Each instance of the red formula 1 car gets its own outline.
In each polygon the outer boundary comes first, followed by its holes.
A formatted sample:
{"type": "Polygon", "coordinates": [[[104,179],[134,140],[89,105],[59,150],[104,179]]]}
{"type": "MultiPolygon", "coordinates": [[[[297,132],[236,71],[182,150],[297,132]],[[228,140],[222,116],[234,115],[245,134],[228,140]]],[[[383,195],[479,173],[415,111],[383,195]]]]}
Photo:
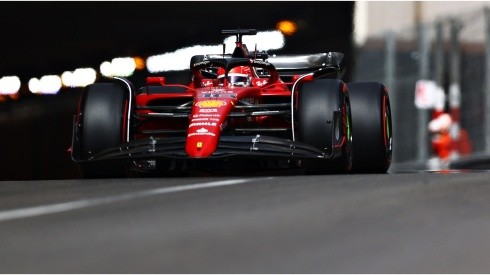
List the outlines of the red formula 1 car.
{"type": "Polygon", "coordinates": [[[391,163],[392,148],[391,113],[387,89],[379,82],[345,83],[341,80],[344,70],[343,54],[336,52],[300,55],[269,56],[266,52],[249,52],[242,42],[242,35],[256,35],[256,30],[250,29],[222,30],[224,35],[236,35],[236,47],[231,54],[194,55],[190,61],[191,81],[185,84],[167,84],[164,77],[148,77],[146,85],[136,90],[127,79],[117,78],[87,86],[81,96],[78,113],[74,116],[72,150],[72,158],[80,167],[84,177],[110,177],[125,176],[128,171],[150,172],[155,171],[168,171],[204,167],[222,168],[238,159],[242,166],[245,160],[261,166],[302,169],[309,173],[344,173],[353,172],[386,173],[391,163]]]}

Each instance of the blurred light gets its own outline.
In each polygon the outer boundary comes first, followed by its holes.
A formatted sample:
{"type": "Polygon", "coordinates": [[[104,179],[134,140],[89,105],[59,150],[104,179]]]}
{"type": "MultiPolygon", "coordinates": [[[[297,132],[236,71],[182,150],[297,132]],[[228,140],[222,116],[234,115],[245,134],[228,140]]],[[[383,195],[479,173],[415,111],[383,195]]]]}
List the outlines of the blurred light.
{"type": "Polygon", "coordinates": [[[64,86],[71,87],[84,87],[95,82],[97,77],[97,73],[94,69],[90,68],[79,68],[72,72],[70,71],[66,71],[61,75],[61,79],[64,86]]]}
{"type": "Polygon", "coordinates": [[[84,87],[88,85],[92,84],[96,81],[97,77],[97,73],[94,69],[90,68],[79,68],[81,69],[76,69],[73,74],[73,76],[75,79],[74,87],[84,87]]]}
{"type": "Polygon", "coordinates": [[[45,94],[57,94],[61,88],[62,86],[61,78],[59,76],[55,75],[49,75],[41,77],[40,82],[40,93],[45,94]]]}
{"type": "Polygon", "coordinates": [[[128,57],[122,57],[120,58],[115,58],[110,62],[103,62],[100,67],[101,74],[107,77],[116,77],[114,76],[122,77],[126,77],[131,76],[134,72],[136,68],[136,62],[134,58],[128,57]]]}
{"type": "Polygon", "coordinates": [[[134,59],[129,57],[126,57],[122,58],[114,58],[111,63],[112,64],[112,68],[113,76],[127,77],[133,74],[136,67],[136,65],[134,59]]]}
{"type": "Polygon", "coordinates": [[[46,75],[48,76],[44,76],[39,80],[35,78],[30,79],[29,84],[28,82],[29,89],[32,93],[39,94],[57,94],[60,90],[62,86],[62,82],[60,77],[56,75],[46,75]]]}
{"type": "Polygon", "coordinates": [[[212,46],[205,46],[197,45],[195,46],[179,49],[173,52],[152,56],[148,57],[147,62],[147,69],[150,73],[166,71],[179,71],[189,69],[189,63],[192,56],[202,54],[218,54],[222,52],[222,45],[212,46]]]}
{"type": "Polygon", "coordinates": [[[145,60],[143,58],[139,57],[135,57],[133,58],[135,63],[136,69],[137,70],[143,70],[145,67],[145,60]]]}
{"type": "Polygon", "coordinates": [[[76,86],[74,84],[75,80],[74,77],[74,73],[70,71],[65,71],[61,76],[61,78],[63,85],[68,87],[72,87],[76,86]]]}
{"type": "MultiPolygon", "coordinates": [[[[176,50],[176,51],[148,57],[146,63],[147,70],[151,73],[170,71],[180,71],[189,69],[189,63],[192,56],[206,54],[222,54],[222,45],[213,45],[209,46],[199,45],[189,47],[176,50]]],[[[283,34],[279,31],[268,31],[264,32],[259,32],[253,36],[243,36],[242,40],[247,46],[252,52],[257,44],[257,50],[265,51],[283,48],[285,43],[283,34]]],[[[228,53],[232,52],[235,48],[236,36],[233,35],[225,39],[224,42],[228,53]]]]}
{"type": "Polygon", "coordinates": [[[21,84],[20,79],[16,76],[5,76],[0,79],[0,94],[7,95],[15,94],[19,91],[21,84]]]}
{"type": "MultiPolygon", "coordinates": [[[[273,31],[269,31],[259,32],[255,35],[246,35],[242,37],[242,42],[247,45],[247,48],[251,51],[255,50],[255,45],[257,45],[257,50],[262,51],[275,50],[283,48],[285,44],[284,36],[278,29],[273,31]]],[[[236,36],[233,35],[225,39],[224,43],[226,44],[226,49],[231,52],[235,49],[236,36]]]]}
{"type": "Polygon", "coordinates": [[[40,87],[40,83],[39,79],[35,78],[31,78],[28,83],[28,88],[30,92],[35,94],[40,93],[41,88],[40,87]]]}
{"type": "Polygon", "coordinates": [[[104,76],[108,77],[112,77],[112,71],[111,67],[112,67],[111,63],[108,61],[104,61],[100,66],[100,73],[104,76]]]}
{"type": "Polygon", "coordinates": [[[278,22],[276,26],[276,28],[284,34],[288,36],[290,36],[294,34],[297,30],[297,24],[294,22],[290,20],[283,20],[279,22],[278,22]]]}

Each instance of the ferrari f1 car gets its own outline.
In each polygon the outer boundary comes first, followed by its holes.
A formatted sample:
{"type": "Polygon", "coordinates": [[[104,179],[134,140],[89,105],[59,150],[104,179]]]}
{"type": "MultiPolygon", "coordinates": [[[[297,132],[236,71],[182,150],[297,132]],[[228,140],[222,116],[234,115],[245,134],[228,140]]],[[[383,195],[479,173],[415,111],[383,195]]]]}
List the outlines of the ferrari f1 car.
{"type": "Polygon", "coordinates": [[[249,51],[242,41],[242,35],[255,35],[257,31],[252,29],[223,30],[222,35],[236,35],[236,46],[232,53],[224,53],[196,55],[190,61],[191,80],[184,84],[166,83],[165,77],[147,76],[146,85],[137,89],[126,79],[117,77],[87,86],[80,99],[78,112],[74,117],[71,157],[80,167],[84,177],[111,177],[126,176],[128,171],[148,172],[180,170],[205,166],[210,163],[224,164],[228,161],[246,159],[258,164],[284,168],[304,169],[307,173],[347,173],[351,172],[386,173],[391,163],[392,149],[391,113],[388,92],[383,84],[374,82],[345,83],[341,80],[344,73],[344,54],[337,52],[328,52],[315,54],[270,56],[267,52],[249,51]]]}

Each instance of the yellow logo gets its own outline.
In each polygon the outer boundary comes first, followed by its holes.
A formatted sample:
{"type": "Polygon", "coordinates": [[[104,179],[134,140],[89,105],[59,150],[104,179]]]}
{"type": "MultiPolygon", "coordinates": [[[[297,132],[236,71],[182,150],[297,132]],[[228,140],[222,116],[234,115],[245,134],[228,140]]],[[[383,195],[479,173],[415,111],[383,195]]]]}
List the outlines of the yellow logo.
{"type": "Polygon", "coordinates": [[[203,108],[203,107],[206,108],[215,107],[213,108],[224,106],[226,105],[226,102],[218,100],[204,100],[206,101],[201,101],[197,103],[196,102],[196,106],[203,108]]]}

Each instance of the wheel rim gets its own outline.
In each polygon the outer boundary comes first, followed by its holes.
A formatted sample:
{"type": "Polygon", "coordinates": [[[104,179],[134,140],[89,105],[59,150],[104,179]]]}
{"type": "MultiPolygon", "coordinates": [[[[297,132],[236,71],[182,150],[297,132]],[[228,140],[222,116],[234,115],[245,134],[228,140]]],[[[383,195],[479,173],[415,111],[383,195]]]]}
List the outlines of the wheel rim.
{"type": "Polygon", "coordinates": [[[350,158],[352,150],[351,151],[352,145],[351,116],[350,105],[347,100],[344,101],[343,112],[344,121],[343,130],[344,131],[346,138],[347,146],[347,152],[350,156],[348,157],[350,158]]]}
{"type": "Polygon", "coordinates": [[[392,141],[393,143],[391,124],[391,109],[389,104],[387,95],[383,96],[383,127],[384,143],[387,154],[388,152],[391,156],[392,148],[392,141]]]}
{"type": "Polygon", "coordinates": [[[347,107],[348,108],[348,112],[346,114],[346,125],[347,129],[346,133],[349,145],[350,144],[352,143],[351,122],[350,115],[350,109],[351,108],[347,107]]]}

